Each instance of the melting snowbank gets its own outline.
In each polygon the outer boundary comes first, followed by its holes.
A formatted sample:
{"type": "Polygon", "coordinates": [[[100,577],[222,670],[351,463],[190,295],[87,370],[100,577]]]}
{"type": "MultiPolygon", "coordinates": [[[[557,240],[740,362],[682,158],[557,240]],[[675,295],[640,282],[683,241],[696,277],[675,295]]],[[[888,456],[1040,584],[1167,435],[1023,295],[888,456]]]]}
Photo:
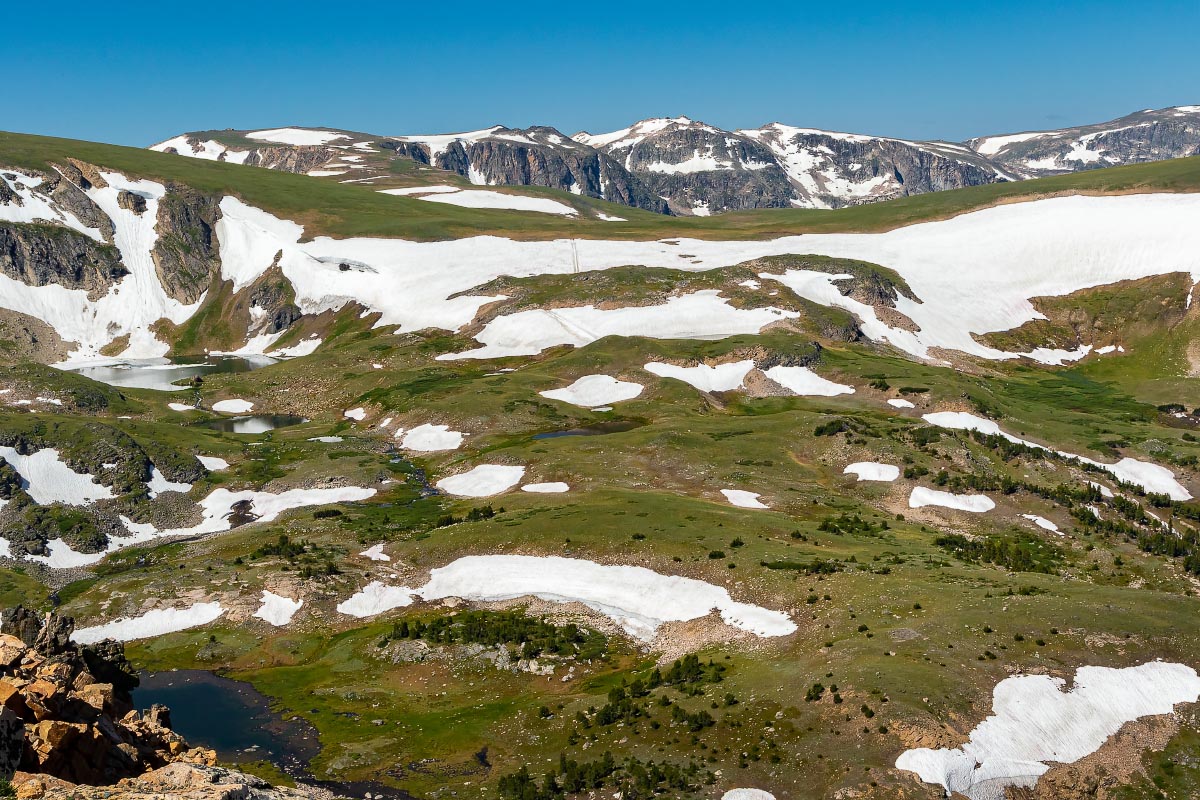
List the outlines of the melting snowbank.
{"type": "Polygon", "coordinates": [[[1195,702],[1200,695],[1200,678],[1192,667],[1174,663],[1152,662],[1123,669],[1087,666],[1078,668],[1073,685],[1068,691],[1064,680],[1043,675],[1013,676],[998,683],[993,692],[993,714],[972,731],[968,742],[956,749],[912,749],[899,756],[895,767],[916,772],[924,782],[941,784],[948,793],[959,792],[974,800],[988,800],[1003,796],[1005,786],[1033,787],[1052,762],[1072,763],[1096,751],[1125,723],[1145,716],[1171,713],[1176,703],[1195,702]]]}
{"type": "Polygon", "coordinates": [[[546,482],[542,483],[534,483],[526,484],[521,487],[522,491],[533,493],[564,493],[569,491],[569,485],[564,482],[546,482]]]}
{"type": "Polygon", "coordinates": [[[1055,451],[1042,445],[1010,435],[1002,430],[996,422],[965,412],[937,412],[923,415],[923,419],[931,424],[949,429],[978,431],[985,434],[998,435],[1010,441],[1033,448],[1057,453],[1058,455],[1108,470],[1120,480],[1140,486],[1149,492],[1163,493],[1178,501],[1191,500],[1192,494],[1176,480],[1173,471],[1159,465],[1126,457],[1113,464],[1105,463],[1065,451],[1055,451]]]}
{"type": "Polygon", "coordinates": [[[582,347],[607,336],[642,336],[660,339],[719,339],[740,334],[755,334],[768,324],[798,317],[796,313],[771,307],[747,309],[733,307],[715,291],[707,290],[670,298],[662,305],[627,307],[603,310],[590,305],[552,309],[535,309],[498,317],[490,322],[474,338],[485,346],[472,350],[438,356],[439,361],[465,358],[486,359],[522,355],[535,355],[550,347],[567,344],[582,347]]]}
{"type": "Polygon", "coordinates": [[[411,189],[387,190],[378,190],[382,193],[413,196],[420,200],[450,204],[470,208],[515,210],[554,214],[564,216],[574,216],[578,213],[576,209],[564,203],[548,198],[512,194],[488,190],[459,190],[454,187],[436,187],[437,191],[430,191],[431,187],[424,187],[427,191],[419,193],[411,189]]]}
{"type": "Polygon", "coordinates": [[[769,507],[758,499],[761,495],[746,490],[726,489],[720,489],[721,493],[725,496],[729,503],[735,506],[746,508],[761,509],[768,509],[769,507]]]}
{"type": "Polygon", "coordinates": [[[806,367],[775,366],[766,370],[764,374],[772,380],[797,395],[806,396],[822,396],[829,397],[844,394],[854,394],[855,388],[824,379],[806,367]]]}
{"type": "Polygon", "coordinates": [[[762,637],[786,636],[797,629],[785,613],[734,601],[726,589],[696,579],[664,575],[642,567],[602,565],[582,559],[509,555],[465,556],[442,568],[432,570],[429,582],[419,589],[389,587],[375,581],[337,607],[339,612],[361,618],[411,604],[413,596],[432,601],[453,597],[482,602],[498,601],[531,596],[554,602],[579,602],[615,620],[628,634],[645,641],[652,640],[659,626],[668,621],[682,621],[704,617],[715,608],[727,624],[762,637]]]}
{"type": "Polygon", "coordinates": [[[909,503],[909,508],[920,508],[926,506],[937,506],[977,513],[987,512],[995,508],[994,502],[988,497],[984,495],[964,495],[935,490],[924,487],[915,487],[910,494],[909,503]]]}
{"type": "Polygon", "coordinates": [[[502,493],[519,483],[525,473],[525,466],[485,465],[477,466],[466,472],[444,478],[437,482],[436,486],[449,494],[467,497],[485,497],[502,493]]]}
{"type": "Polygon", "coordinates": [[[462,444],[466,433],[450,430],[449,425],[422,424],[407,431],[399,428],[394,435],[401,440],[400,445],[404,449],[416,452],[434,452],[458,449],[462,444]]]}
{"type": "Polygon", "coordinates": [[[264,590],[261,597],[261,605],[253,616],[263,620],[276,627],[281,627],[287,625],[295,614],[303,605],[303,600],[295,600],[264,590]]]}
{"type": "Polygon", "coordinates": [[[843,474],[855,474],[859,481],[874,481],[891,482],[896,480],[900,474],[899,466],[875,462],[856,462],[845,467],[843,474]]]}
{"type": "Polygon", "coordinates": [[[251,411],[254,407],[254,403],[241,399],[228,399],[215,402],[212,406],[212,410],[221,413],[239,414],[251,411]]]}
{"type": "Polygon", "coordinates": [[[621,381],[608,375],[594,374],[581,377],[567,387],[539,392],[540,396],[569,403],[580,407],[593,408],[635,398],[641,394],[644,387],[638,383],[621,381]]]}
{"type": "MultiPolygon", "coordinates": [[[[159,530],[152,523],[136,523],[122,515],[121,520],[130,533],[127,537],[110,537],[106,550],[96,553],[82,553],[74,550],[60,538],[47,542],[49,554],[41,556],[26,555],[26,560],[42,562],[54,570],[85,566],[97,563],[106,555],[128,547],[166,537],[199,535],[226,531],[233,527],[230,518],[234,504],[246,502],[258,522],[271,522],[285,511],[306,506],[365,500],[376,493],[376,489],[353,487],[338,487],[314,489],[298,489],[275,493],[248,490],[233,492],[223,488],[216,489],[199,503],[203,518],[197,525],[187,528],[159,530]]],[[[0,542],[8,543],[0,537],[0,542]]]]}
{"type": "Polygon", "coordinates": [[[708,392],[731,391],[741,387],[747,374],[756,366],[752,359],[712,366],[701,364],[691,367],[682,367],[667,363],[651,362],[644,365],[645,370],[661,377],[677,379],[686,383],[701,391],[708,392]]]}
{"type": "Polygon", "coordinates": [[[87,505],[97,500],[115,497],[110,488],[97,483],[92,475],[76,472],[60,460],[58,450],[46,447],[27,456],[18,453],[13,447],[0,446],[0,459],[8,463],[22,478],[22,487],[37,504],[62,503],[77,506],[87,505]]]}
{"type": "Polygon", "coordinates": [[[225,611],[219,602],[200,602],[186,608],[153,610],[136,617],[121,618],[105,624],[77,629],[71,639],[80,644],[90,644],[109,638],[126,641],[155,637],[207,624],[219,618],[225,611]]]}

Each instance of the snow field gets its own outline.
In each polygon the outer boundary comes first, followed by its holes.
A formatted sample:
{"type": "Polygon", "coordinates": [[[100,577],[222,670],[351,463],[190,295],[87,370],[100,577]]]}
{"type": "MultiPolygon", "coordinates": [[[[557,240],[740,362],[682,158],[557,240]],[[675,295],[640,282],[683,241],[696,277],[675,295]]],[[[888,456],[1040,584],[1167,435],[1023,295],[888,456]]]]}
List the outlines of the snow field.
{"type": "Polygon", "coordinates": [[[629,634],[644,641],[652,640],[659,626],[668,621],[683,621],[705,616],[715,608],[727,624],[762,637],[786,636],[797,629],[786,614],[733,600],[726,589],[694,579],[665,575],[640,567],[603,565],[580,559],[511,555],[465,556],[430,573],[430,579],[421,589],[394,588],[375,581],[338,606],[338,612],[361,618],[411,604],[415,596],[430,602],[451,597],[480,602],[497,601],[532,596],[555,602],[579,602],[613,619],[629,634]]]}
{"type": "Polygon", "coordinates": [[[986,512],[995,508],[995,503],[985,495],[966,495],[934,490],[924,487],[915,487],[910,494],[909,503],[910,508],[919,508],[927,506],[936,506],[976,513],[986,512]]]}
{"type": "Polygon", "coordinates": [[[46,505],[58,502],[76,506],[87,505],[95,501],[115,497],[109,487],[97,483],[92,475],[76,472],[60,460],[58,450],[46,447],[27,456],[19,454],[13,447],[0,446],[0,459],[6,462],[21,476],[22,486],[32,499],[39,504],[46,505]]]}
{"type": "Polygon", "coordinates": [[[466,472],[443,478],[436,483],[436,487],[450,494],[465,497],[488,497],[505,492],[520,482],[525,472],[525,467],[486,464],[477,466],[466,472]]]}
{"type": "Polygon", "coordinates": [[[720,489],[721,492],[730,504],[739,507],[757,509],[767,509],[770,507],[763,503],[758,499],[761,495],[746,490],[726,489],[720,489]]]}
{"type": "Polygon", "coordinates": [[[1146,716],[1171,713],[1176,703],[1195,702],[1200,695],[1200,679],[1193,668],[1180,664],[1157,661],[1122,669],[1087,666],[1078,668],[1069,691],[1064,680],[1045,675],[1010,676],[996,685],[993,692],[993,714],[976,727],[961,748],[932,750],[925,747],[906,751],[896,760],[896,768],[915,772],[927,783],[941,784],[948,793],[959,792],[974,800],[990,800],[1004,796],[1004,786],[1033,787],[1050,765],[1046,762],[1072,763],[1099,749],[1124,723],[1146,716]]]}
{"type": "Polygon", "coordinates": [[[580,407],[593,408],[635,398],[641,394],[644,387],[639,383],[621,381],[608,375],[594,374],[581,377],[568,386],[560,389],[539,392],[540,396],[569,403],[580,407]]]}
{"type": "Polygon", "coordinates": [[[264,590],[261,597],[261,605],[253,616],[263,620],[276,627],[281,627],[287,625],[296,613],[303,605],[303,600],[295,600],[264,590]]]}
{"type": "Polygon", "coordinates": [[[91,644],[109,638],[121,641],[130,641],[155,637],[208,624],[221,616],[225,612],[219,602],[200,602],[186,608],[153,610],[136,617],[127,617],[99,625],[77,629],[72,636],[73,641],[82,644],[91,644]]]}
{"type": "Polygon", "coordinates": [[[855,391],[853,387],[836,383],[821,377],[806,367],[775,366],[766,370],[764,374],[781,386],[797,395],[804,396],[818,396],[829,397],[845,394],[853,394],[855,391]]]}
{"type": "Polygon", "coordinates": [[[395,433],[395,437],[400,440],[400,446],[404,449],[416,452],[434,452],[458,449],[462,444],[467,434],[451,430],[448,425],[437,425],[425,423],[408,430],[398,429],[395,433]]]}
{"type": "Polygon", "coordinates": [[[894,481],[900,476],[900,470],[898,466],[875,462],[856,462],[845,467],[843,474],[855,474],[859,481],[876,481],[889,482],[894,481]]]}
{"type": "Polygon", "coordinates": [[[690,367],[681,367],[676,365],[658,362],[651,362],[644,365],[645,370],[660,377],[680,380],[703,392],[731,391],[742,387],[745,377],[755,366],[753,360],[742,361],[720,364],[713,366],[702,364],[690,367]]]}

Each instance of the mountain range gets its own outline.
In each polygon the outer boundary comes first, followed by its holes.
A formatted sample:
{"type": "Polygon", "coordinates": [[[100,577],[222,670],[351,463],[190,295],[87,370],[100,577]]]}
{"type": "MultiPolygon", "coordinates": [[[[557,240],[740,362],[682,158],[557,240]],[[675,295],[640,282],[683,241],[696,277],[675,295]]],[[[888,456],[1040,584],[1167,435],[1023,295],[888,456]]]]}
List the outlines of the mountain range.
{"type": "Polygon", "coordinates": [[[762,208],[836,208],[949,189],[1188,156],[1200,152],[1200,106],[1139,111],[1112,121],[1062,129],[976,137],[965,142],[923,141],[795,127],[776,122],[757,128],[728,131],[685,117],[647,119],[613,132],[566,135],[552,127],[509,128],[499,125],[464,133],[383,136],[328,128],[202,131],[182,134],[151,146],[154,150],[369,184],[415,168],[423,182],[439,179],[434,170],[452,174],[475,185],[547,187],[663,214],[705,216],[722,212],[762,208]]]}

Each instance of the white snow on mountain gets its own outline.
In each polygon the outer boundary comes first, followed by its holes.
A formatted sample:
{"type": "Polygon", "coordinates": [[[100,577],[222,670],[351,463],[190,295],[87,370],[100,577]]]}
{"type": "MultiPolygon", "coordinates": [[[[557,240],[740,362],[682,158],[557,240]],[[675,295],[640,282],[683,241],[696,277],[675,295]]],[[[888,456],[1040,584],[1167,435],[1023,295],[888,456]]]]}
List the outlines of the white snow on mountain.
{"type": "Polygon", "coordinates": [[[646,642],[653,639],[659,627],[668,621],[683,621],[704,617],[716,609],[727,624],[761,637],[786,636],[797,629],[786,613],[732,600],[728,590],[696,579],[664,575],[642,567],[599,564],[582,559],[513,555],[479,555],[464,557],[431,572],[429,581],[419,589],[387,586],[375,581],[338,606],[338,612],[361,618],[411,604],[415,596],[430,602],[453,597],[479,602],[491,602],[531,596],[554,602],[579,602],[613,619],[629,634],[646,642]]]}
{"type": "Polygon", "coordinates": [[[177,154],[206,160],[221,161],[238,164],[244,164],[252,151],[246,150],[235,150],[215,140],[205,140],[185,135],[181,135],[150,146],[151,150],[162,152],[174,150],[177,154]]]}
{"type": "Polygon", "coordinates": [[[410,135],[390,137],[399,141],[423,144],[430,148],[431,156],[435,157],[446,150],[455,142],[464,143],[469,143],[492,136],[496,132],[502,130],[502,126],[497,125],[481,130],[459,133],[427,135],[410,135]]]}
{"type": "Polygon", "coordinates": [[[958,748],[906,750],[896,761],[896,768],[915,772],[924,782],[943,785],[947,796],[958,792],[973,800],[992,800],[1006,796],[1005,787],[1034,787],[1053,762],[1071,764],[1099,749],[1125,723],[1147,716],[1170,714],[1178,703],[1195,702],[1200,695],[1200,679],[1194,669],[1183,664],[1156,662],[1120,669],[1091,666],[1079,667],[1068,690],[1066,680],[1048,675],[1020,675],[1003,679],[993,690],[993,714],[972,730],[968,741],[958,748]]]}
{"type": "Polygon", "coordinates": [[[485,190],[461,190],[426,192],[419,194],[403,189],[399,190],[378,190],[385,194],[407,194],[422,200],[470,208],[514,210],[553,214],[565,216],[574,216],[578,214],[576,209],[564,203],[548,198],[485,190]]]}
{"type": "Polygon", "coordinates": [[[268,142],[301,146],[314,146],[325,145],[338,140],[352,138],[346,134],[313,129],[288,127],[250,132],[245,134],[246,138],[268,142]]]}

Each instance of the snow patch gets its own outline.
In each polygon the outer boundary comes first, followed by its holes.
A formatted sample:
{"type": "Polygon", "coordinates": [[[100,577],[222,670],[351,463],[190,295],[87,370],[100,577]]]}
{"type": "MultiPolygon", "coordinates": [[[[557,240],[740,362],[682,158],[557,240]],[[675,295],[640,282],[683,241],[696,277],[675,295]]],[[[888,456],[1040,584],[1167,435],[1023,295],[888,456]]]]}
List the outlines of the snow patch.
{"type": "Polygon", "coordinates": [[[1039,527],[1045,530],[1055,533],[1059,533],[1059,528],[1055,523],[1043,517],[1032,514],[1021,514],[1021,517],[1032,522],[1039,527]]]}
{"type": "Polygon", "coordinates": [[[1145,716],[1170,714],[1178,703],[1195,702],[1200,695],[1200,679],[1194,669],[1182,664],[1157,661],[1122,669],[1089,666],[1079,667],[1069,690],[1064,679],[1043,675],[1028,675],[1006,678],[993,688],[993,714],[977,726],[960,748],[935,750],[921,747],[904,752],[896,761],[896,768],[916,772],[924,782],[943,785],[948,796],[955,791],[975,800],[990,800],[1004,796],[1006,786],[1033,788],[1052,763],[1073,763],[1099,749],[1125,723],[1145,716]]]}
{"type": "Polygon", "coordinates": [[[219,413],[236,414],[246,413],[250,411],[254,408],[254,403],[241,399],[229,399],[216,402],[212,406],[212,410],[219,413]]]}
{"type": "Polygon", "coordinates": [[[58,450],[46,447],[27,456],[18,453],[13,447],[0,446],[0,459],[6,462],[20,475],[22,487],[36,503],[43,505],[58,503],[76,506],[87,505],[95,501],[115,497],[109,487],[97,483],[91,474],[76,472],[60,460],[58,450]]]}
{"type": "Polygon", "coordinates": [[[909,508],[920,508],[926,506],[937,506],[976,513],[986,512],[995,508],[994,502],[988,497],[984,495],[964,495],[935,490],[924,487],[915,487],[910,494],[909,503],[909,508]]]}
{"type": "Polygon", "coordinates": [[[136,617],[126,617],[104,624],[76,629],[71,638],[78,644],[91,644],[110,638],[120,641],[128,641],[151,638],[207,624],[222,616],[224,610],[219,602],[200,602],[186,608],[153,610],[136,617]]]}
{"type": "Polygon", "coordinates": [[[661,377],[677,379],[686,383],[701,391],[707,392],[730,391],[741,388],[746,376],[755,366],[753,359],[710,366],[703,363],[692,367],[681,367],[676,365],[658,362],[651,362],[644,365],[645,370],[661,377]]]}
{"type": "Polygon", "coordinates": [[[644,387],[638,383],[621,381],[608,375],[594,374],[579,378],[570,385],[561,389],[542,391],[540,395],[549,399],[558,400],[582,407],[589,408],[597,407],[635,398],[641,394],[644,387]]]}
{"type": "Polygon", "coordinates": [[[512,555],[466,556],[432,571],[428,583],[416,590],[373,583],[337,607],[339,612],[355,616],[369,616],[411,603],[414,596],[431,602],[451,597],[480,602],[502,601],[531,595],[552,602],[579,602],[615,620],[629,635],[650,642],[661,625],[669,621],[683,621],[706,616],[715,608],[727,624],[762,637],[785,636],[797,629],[785,613],[734,601],[726,589],[696,579],[664,575],[642,567],[602,565],[582,559],[512,555]]]}
{"type": "Polygon", "coordinates": [[[765,375],[780,385],[797,395],[806,396],[835,396],[843,394],[853,394],[856,390],[850,386],[839,384],[821,377],[806,367],[775,366],[765,371],[765,375]]]}
{"type": "Polygon", "coordinates": [[[526,484],[521,487],[522,491],[534,493],[564,493],[569,491],[569,485],[564,482],[547,482],[543,483],[534,483],[526,484]]]}
{"type": "Polygon", "coordinates": [[[502,493],[519,483],[525,473],[525,467],[485,464],[477,466],[466,472],[444,478],[437,482],[435,486],[449,494],[466,497],[486,497],[502,493]]]}
{"type": "Polygon", "coordinates": [[[435,452],[458,449],[462,444],[467,434],[449,429],[449,425],[436,425],[427,423],[415,427],[410,430],[398,429],[395,435],[400,441],[400,445],[404,449],[416,452],[435,452]]]}
{"type": "Polygon", "coordinates": [[[383,552],[384,543],[379,543],[359,553],[359,555],[372,561],[389,562],[392,559],[383,552]]]}
{"type": "Polygon", "coordinates": [[[303,600],[295,600],[264,590],[261,597],[261,605],[253,616],[263,620],[276,627],[281,627],[287,625],[296,613],[303,605],[303,600]]]}
{"type": "Polygon", "coordinates": [[[900,474],[899,466],[876,462],[856,462],[845,467],[843,474],[855,474],[859,481],[872,481],[891,482],[896,480],[900,474]]]}
{"type": "Polygon", "coordinates": [[[720,489],[721,492],[730,504],[739,507],[757,509],[767,509],[770,507],[759,500],[760,494],[744,490],[728,489],[720,489]]]}

